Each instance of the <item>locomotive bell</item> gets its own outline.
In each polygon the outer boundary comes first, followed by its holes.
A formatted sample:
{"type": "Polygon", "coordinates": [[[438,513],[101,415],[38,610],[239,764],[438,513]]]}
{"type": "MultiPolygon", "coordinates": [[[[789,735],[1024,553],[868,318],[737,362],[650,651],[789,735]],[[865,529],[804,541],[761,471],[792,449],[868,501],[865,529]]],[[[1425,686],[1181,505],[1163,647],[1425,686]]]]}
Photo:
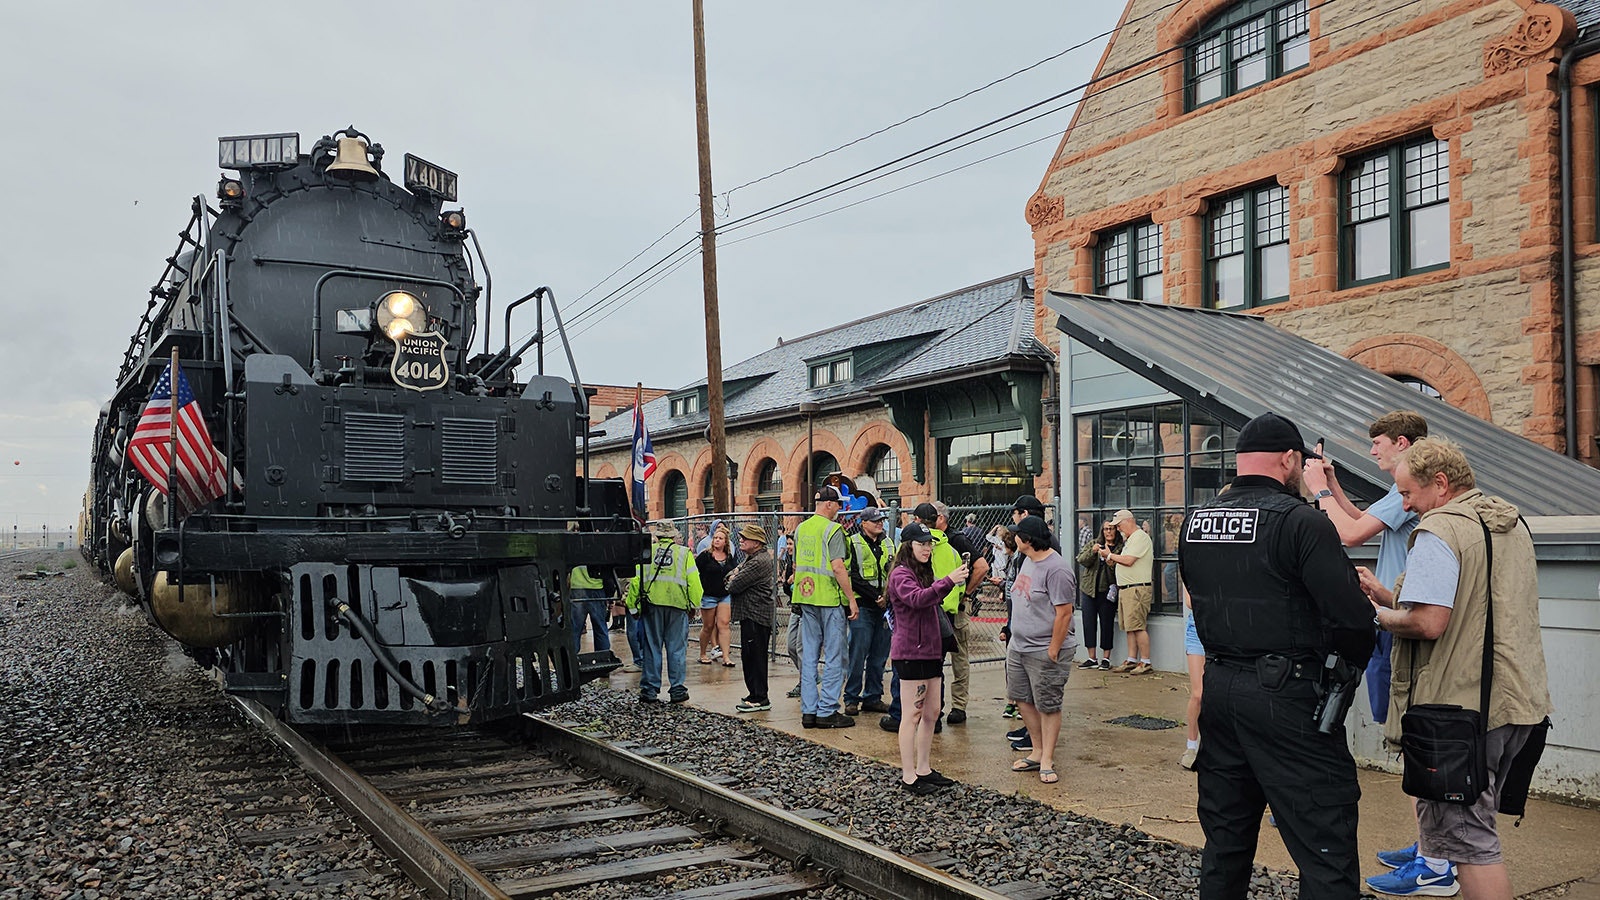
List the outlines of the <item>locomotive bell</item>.
{"type": "Polygon", "coordinates": [[[336,159],[326,167],[328,173],[351,181],[370,181],[378,178],[379,173],[368,161],[367,144],[359,138],[339,137],[336,159]]]}

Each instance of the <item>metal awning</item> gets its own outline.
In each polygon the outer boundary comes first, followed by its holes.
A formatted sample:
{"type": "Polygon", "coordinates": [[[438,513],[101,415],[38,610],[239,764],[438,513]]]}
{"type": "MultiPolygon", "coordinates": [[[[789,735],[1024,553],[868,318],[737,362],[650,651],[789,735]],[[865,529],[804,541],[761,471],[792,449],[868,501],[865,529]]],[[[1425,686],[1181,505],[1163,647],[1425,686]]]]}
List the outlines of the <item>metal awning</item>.
{"type": "Polygon", "coordinates": [[[1051,291],[1043,300],[1058,316],[1057,329],[1188,402],[1201,406],[1235,427],[1264,412],[1277,412],[1297,423],[1308,440],[1324,437],[1326,455],[1338,465],[1344,485],[1352,487],[1346,472],[1381,493],[1393,482],[1368,455],[1366,424],[1393,409],[1414,409],[1428,420],[1431,434],[1448,437],[1463,446],[1481,489],[1509,500],[1528,516],[1600,514],[1600,471],[1453,407],[1273,325],[1258,316],[1051,291]]]}

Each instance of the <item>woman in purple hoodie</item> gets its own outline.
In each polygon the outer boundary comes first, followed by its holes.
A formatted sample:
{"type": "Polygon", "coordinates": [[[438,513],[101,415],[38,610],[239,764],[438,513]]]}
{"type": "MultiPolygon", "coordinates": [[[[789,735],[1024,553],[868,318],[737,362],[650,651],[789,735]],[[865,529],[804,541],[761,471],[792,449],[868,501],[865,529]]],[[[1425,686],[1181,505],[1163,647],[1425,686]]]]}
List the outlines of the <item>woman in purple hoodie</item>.
{"type": "Polygon", "coordinates": [[[935,581],[931,565],[933,535],[921,523],[914,522],[901,530],[900,543],[886,591],[893,617],[890,655],[905,704],[898,734],[902,767],[901,786],[915,794],[926,795],[955,783],[930,767],[930,756],[935,724],[940,712],[943,645],[939,621],[941,601],[957,583],[965,583],[969,567],[965,563],[945,577],[935,581]]]}

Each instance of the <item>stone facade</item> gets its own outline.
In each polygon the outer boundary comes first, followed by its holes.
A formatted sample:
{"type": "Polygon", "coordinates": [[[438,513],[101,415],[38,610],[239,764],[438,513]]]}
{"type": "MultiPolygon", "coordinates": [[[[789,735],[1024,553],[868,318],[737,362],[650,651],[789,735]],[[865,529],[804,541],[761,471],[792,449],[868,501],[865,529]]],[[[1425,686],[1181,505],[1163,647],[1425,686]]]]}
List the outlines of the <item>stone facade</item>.
{"type": "MultiPolygon", "coordinates": [[[[1100,64],[1096,85],[1082,103],[1025,215],[1034,231],[1037,288],[1095,293],[1095,247],[1103,232],[1150,220],[1163,228],[1163,302],[1195,306],[1204,303],[1206,216],[1211,201],[1240,189],[1275,183],[1288,190],[1291,265],[1288,300],[1247,311],[1386,374],[1423,379],[1448,402],[1560,452],[1565,446],[1561,339],[1558,61],[1577,31],[1572,14],[1561,7],[1524,0],[1424,0],[1398,8],[1382,0],[1329,0],[1310,3],[1310,64],[1191,111],[1184,106],[1185,43],[1231,4],[1226,0],[1132,0],[1100,64]],[[1340,174],[1349,159],[1427,134],[1449,145],[1449,265],[1432,271],[1341,289],[1339,276],[1340,174]]],[[[1594,84],[1600,83],[1600,59],[1590,58],[1573,68],[1578,180],[1578,347],[1580,411],[1575,427],[1580,457],[1595,463],[1595,411],[1600,348],[1600,303],[1600,244],[1595,238],[1594,84]]],[[[1054,349],[1060,338],[1040,303],[1037,336],[1054,349]]]]}

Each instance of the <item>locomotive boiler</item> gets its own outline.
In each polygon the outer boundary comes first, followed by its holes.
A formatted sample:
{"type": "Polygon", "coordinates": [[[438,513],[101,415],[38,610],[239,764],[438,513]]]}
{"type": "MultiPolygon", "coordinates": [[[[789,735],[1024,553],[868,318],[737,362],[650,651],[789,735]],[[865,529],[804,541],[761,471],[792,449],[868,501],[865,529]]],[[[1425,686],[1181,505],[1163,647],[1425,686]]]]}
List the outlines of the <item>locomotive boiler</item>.
{"type": "Polygon", "coordinates": [[[562,331],[553,293],[543,287],[506,306],[500,345],[491,346],[492,279],[457,199],[457,175],[407,153],[399,184],[386,172],[382,147],[351,126],[302,149],[296,133],[220,138],[216,204],[201,196],[151,295],[96,428],[83,532],[83,553],[143,607],[150,619],[218,671],[227,691],[259,701],[292,723],[448,723],[492,719],[574,698],[581,683],[618,665],[612,654],[578,654],[564,582],[572,565],[626,568],[646,552],[621,481],[588,478],[588,396],[568,350],[571,380],[544,372],[545,312],[562,331]],[[513,348],[510,314],[520,306],[537,321],[532,336],[513,348]],[[198,457],[214,468],[211,489],[198,491],[186,466],[198,457]],[[159,433],[185,399],[192,397],[163,457],[159,433]]]}

